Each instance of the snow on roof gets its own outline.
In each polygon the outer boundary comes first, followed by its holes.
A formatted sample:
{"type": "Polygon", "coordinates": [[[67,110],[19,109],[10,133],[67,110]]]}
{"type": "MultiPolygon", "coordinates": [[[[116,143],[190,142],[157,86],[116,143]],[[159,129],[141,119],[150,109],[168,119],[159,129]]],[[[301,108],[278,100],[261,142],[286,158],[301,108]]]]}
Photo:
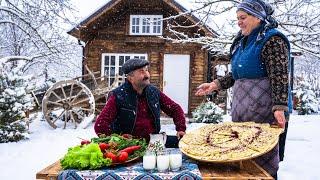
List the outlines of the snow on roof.
{"type": "MultiPolygon", "coordinates": [[[[100,15],[110,9],[121,1],[122,0],[108,0],[107,2],[99,6],[98,7],[98,8],[90,14],[81,19],[77,26],[71,28],[68,32],[70,34],[75,31],[79,29],[80,27],[84,26],[91,21],[92,21],[100,15]]],[[[195,4],[194,4],[193,0],[172,0],[170,3],[174,4],[176,6],[183,12],[189,12],[191,11],[195,4]]],[[[200,21],[199,16],[193,13],[191,13],[191,18],[197,22],[199,22],[200,21]]],[[[217,34],[211,27],[206,24],[205,24],[204,28],[205,28],[210,32],[214,32],[212,33],[217,34]]]]}
{"type": "MultiPolygon", "coordinates": [[[[102,4],[98,2],[98,4],[94,10],[89,14],[82,16],[84,17],[80,19],[78,24],[80,25],[81,24],[85,22],[92,17],[93,17],[102,11],[100,10],[105,8],[103,7],[107,7],[109,6],[117,0],[108,0],[103,3],[102,4]]],[[[174,0],[179,3],[177,4],[181,7],[186,11],[190,11],[194,5],[190,2],[193,0],[174,0]]],[[[72,27],[69,31],[70,31],[74,28],[72,27]]]]}

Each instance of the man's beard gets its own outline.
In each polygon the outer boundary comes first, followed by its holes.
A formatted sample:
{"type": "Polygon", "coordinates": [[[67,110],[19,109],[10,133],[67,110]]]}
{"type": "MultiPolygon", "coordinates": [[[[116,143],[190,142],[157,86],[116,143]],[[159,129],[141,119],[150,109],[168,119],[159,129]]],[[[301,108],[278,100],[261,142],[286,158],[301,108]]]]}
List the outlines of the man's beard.
{"type": "Polygon", "coordinates": [[[144,88],[148,85],[150,84],[149,77],[144,77],[142,81],[140,81],[138,85],[139,87],[139,88],[143,89],[144,88]]]}

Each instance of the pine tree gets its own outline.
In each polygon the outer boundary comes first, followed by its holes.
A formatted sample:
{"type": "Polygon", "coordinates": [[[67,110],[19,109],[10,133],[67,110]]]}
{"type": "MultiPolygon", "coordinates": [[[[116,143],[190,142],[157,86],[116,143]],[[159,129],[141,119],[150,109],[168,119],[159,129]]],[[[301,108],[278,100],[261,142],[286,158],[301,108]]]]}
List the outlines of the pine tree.
{"type": "Polygon", "coordinates": [[[222,121],[222,116],[224,111],[218,106],[212,102],[211,101],[207,101],[209,102],[202,103],[192,112],[193,118],[190,122],[203,123],[218,123],[222,121]]]}
{"type": "Polygon", "coordinates": [[[34,85],[27,83],[31,80],[31,76],[25,76],[21,70],[21,63],[2,63],[0,62],[0,118],[0,143],[15,142],[27,138],[28,136],[26,125],[26,122],[28,122],[25,112],[32,107],[32,102],[31,95],[27,93],[34,85]]]}
{"type": "Polygon", "coordinates": [[[296,93],[295,95],[299,100],[298,104],[297,105],[298,114],[304,115],[305,114],[310,114],[317,113],[318,111],[319,102],[318,101],[315,93],[311,88],[310,84],[306,81],[302,81],[300,84],[300,85],[295,92],[296,93]]]}

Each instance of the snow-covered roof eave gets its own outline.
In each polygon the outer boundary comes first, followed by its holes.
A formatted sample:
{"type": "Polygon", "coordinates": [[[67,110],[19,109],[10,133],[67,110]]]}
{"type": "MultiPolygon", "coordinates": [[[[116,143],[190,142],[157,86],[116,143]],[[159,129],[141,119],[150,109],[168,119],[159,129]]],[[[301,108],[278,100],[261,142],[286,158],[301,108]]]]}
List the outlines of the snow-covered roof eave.
{"type": "MultiPolygon", "coordinates": [[[[100,7],[95,11],[93,13],[86,17],[82,20],[80,22],[78,25],[70,29],[67,33],[79,39],[80,39],[80,31],[81,29],[86,27],[91,23],[101,16],[103,14],[114,7],[116,5],[122,1],[120,0],[109,0],[108,2],[100,7]]],[[[175,0],[164,0],[168,5],[172,6],[180,12],[185,12],[190,11],[175,0]]],[[[209,36],[216,36],[219,34],[213,30],[213,29],[206,25],[205,25],[202,27],[209,36]]],[[[188,14],[189,19],[193,22],[196,23],[200,21],[197,17],[192,14],[188,14]]]]}
{"type": "Polygon", "coordinates": [[[86,26],[81,26],[79,23],[78,25],[74,27],[67,31],[67,33],[77,38],[78,39],[82,38],[80,36],[80,30],[84,28],[86,28],[86,26]]]}
{"type": "Polygon", "coordinates": [[[121,1],[122,0],[108,0],[107,3],[99,7],[92,13],[82,19],[79,24],[74,27],[71,28],[67,33],[79,39],[80,39],[80,31],[82,28],[86,28],[88,24],[89,24],[95,20],[104,13],[113,7],[121,1]]]}

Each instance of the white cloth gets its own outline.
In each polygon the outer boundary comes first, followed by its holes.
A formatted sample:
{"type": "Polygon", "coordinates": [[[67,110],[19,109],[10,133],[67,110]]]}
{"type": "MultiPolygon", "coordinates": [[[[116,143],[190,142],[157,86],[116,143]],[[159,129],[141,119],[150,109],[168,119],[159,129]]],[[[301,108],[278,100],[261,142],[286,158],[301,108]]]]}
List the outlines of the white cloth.
{"type": "Polygon", "coordinates": [[[231,64],[226,65],[228,66],[228,73],[232,71],[232,69],[231,64]]]}
{"type": "Polygon", "coordinates": [[[216,65],[215,67],[217,77],[218,76],[225,76],[227,69],[226,65],[216,65]]]}

